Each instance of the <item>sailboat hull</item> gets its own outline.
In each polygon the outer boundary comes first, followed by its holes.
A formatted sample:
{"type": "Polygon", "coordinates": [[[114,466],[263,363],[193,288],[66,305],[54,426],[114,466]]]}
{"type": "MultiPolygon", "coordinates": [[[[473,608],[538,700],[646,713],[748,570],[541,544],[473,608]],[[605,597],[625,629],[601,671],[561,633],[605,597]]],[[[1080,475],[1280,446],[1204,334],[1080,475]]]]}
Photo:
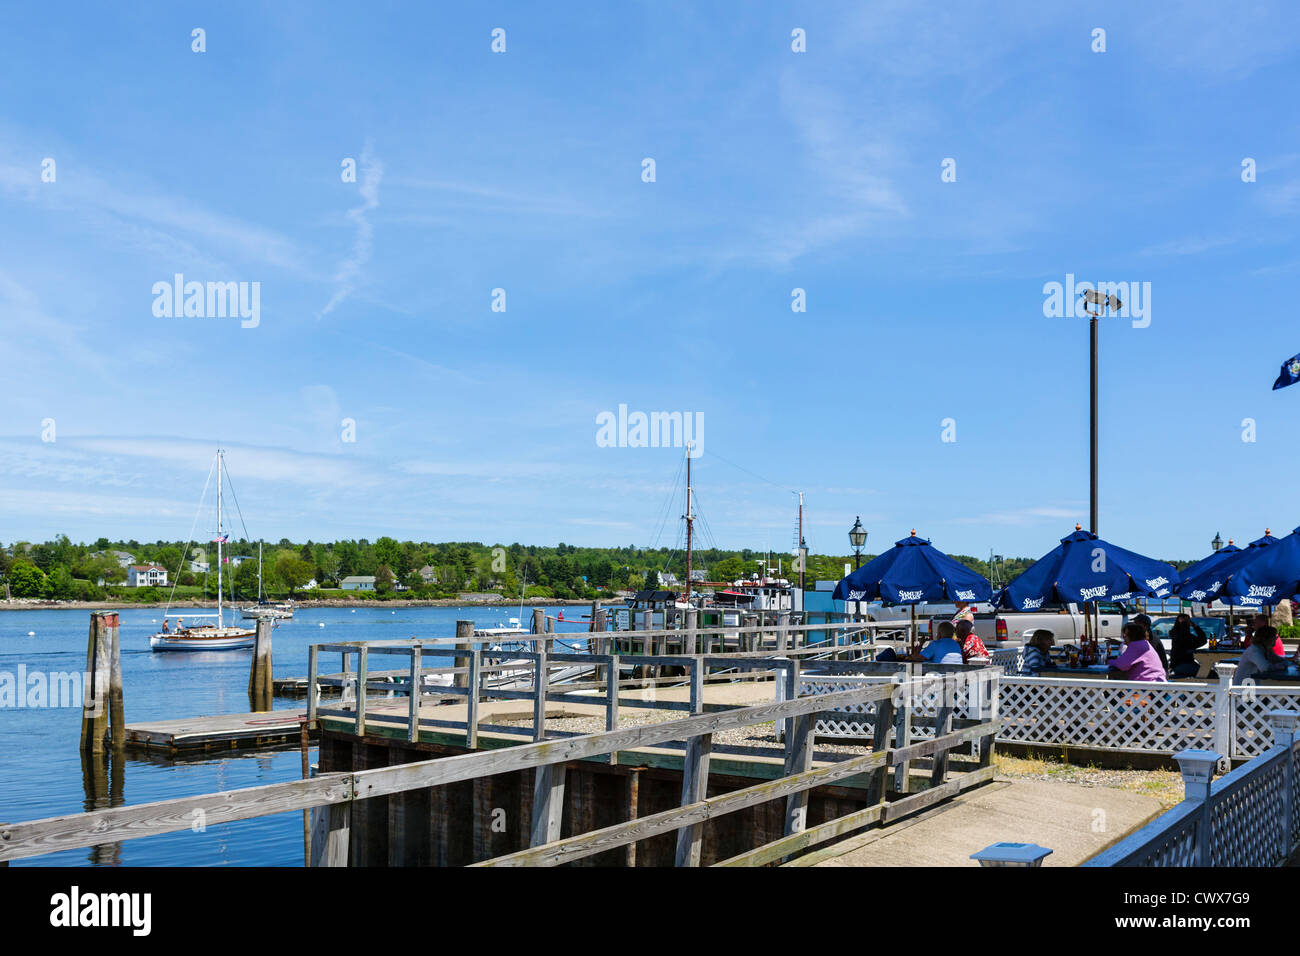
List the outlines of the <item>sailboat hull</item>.
{"type": "Polygon", "coordinates": [[[150,637],[151,650],[158,652],[166,651],[181,652],[222,651],[250,649],[254,647],[256,638],[255,631],[239,628],[209,628],[210,633],[203,633],[198,629],[183,634],[157,633],[150,637]]]}

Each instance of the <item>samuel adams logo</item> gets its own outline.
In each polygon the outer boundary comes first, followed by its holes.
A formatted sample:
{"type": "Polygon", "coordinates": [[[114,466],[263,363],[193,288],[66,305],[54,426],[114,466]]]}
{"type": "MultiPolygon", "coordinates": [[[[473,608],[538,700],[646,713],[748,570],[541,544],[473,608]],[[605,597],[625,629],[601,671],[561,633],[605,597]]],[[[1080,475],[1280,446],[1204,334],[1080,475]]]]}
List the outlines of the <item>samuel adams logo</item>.
{"type": "Polygon", "coordinates": [[[1080,590],[1080,595],[1084,600],[1088,600],[1103,597],[1107,592],[1108,588],[1105,585],[1088,588],[1084,588],[1080,590]]]}

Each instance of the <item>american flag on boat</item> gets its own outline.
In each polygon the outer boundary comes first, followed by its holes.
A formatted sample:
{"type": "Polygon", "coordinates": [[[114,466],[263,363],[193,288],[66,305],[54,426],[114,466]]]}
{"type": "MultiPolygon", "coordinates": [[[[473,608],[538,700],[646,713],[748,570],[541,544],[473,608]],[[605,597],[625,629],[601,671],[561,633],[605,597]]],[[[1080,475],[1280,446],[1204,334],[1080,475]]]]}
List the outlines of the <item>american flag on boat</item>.
{"type": "Polygon", "coordinates": [[[226,543],[228,540],[228,534],[223,534],[212,539],[212,543],[226,543]]]}

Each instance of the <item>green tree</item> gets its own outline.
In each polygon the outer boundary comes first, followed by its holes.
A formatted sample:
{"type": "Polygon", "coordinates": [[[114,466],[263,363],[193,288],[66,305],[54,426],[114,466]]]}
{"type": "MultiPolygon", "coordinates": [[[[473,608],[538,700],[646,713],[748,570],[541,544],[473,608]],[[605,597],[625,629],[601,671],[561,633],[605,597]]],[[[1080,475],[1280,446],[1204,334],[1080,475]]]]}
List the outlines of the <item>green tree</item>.
{"type": "Polygon", "coordinates": [[[744,562],[739,558],[733,556],[714,562],[710,570],[710,580],[724,582],[734,581],[742,577],[745,572],[744,562]]]}
{"type": "Polygon", "coordinates": [[[66,567],[59,565],[48,577],[48,589],[50,597],[60,600],[69,600],[75,597],[76,589],[76,584],[71,574],[66,567]]]}
{"type": "Polygon", "coordinates": [[[25,560],[14,563],[9,572],[11,592],[14,597],[40,597],[45,591],[47,584],[46,575],[38,567],[25,560]]]}
{"type": "Polygon", "coordinates": [[[389,565],[383,564],[376,569],[375,576],[375,590],[379,593],[387,593],[392,590],[395,582],[395,577],[389,565]]]}
{"type": "Polygon", "coordinates": [[[291,597],[296,589],[301,587],[314,577],[315,568],[312,563],[303,559],[292,551],[278,553],[275,565],[276,575],[287,588],[291,597]]]}

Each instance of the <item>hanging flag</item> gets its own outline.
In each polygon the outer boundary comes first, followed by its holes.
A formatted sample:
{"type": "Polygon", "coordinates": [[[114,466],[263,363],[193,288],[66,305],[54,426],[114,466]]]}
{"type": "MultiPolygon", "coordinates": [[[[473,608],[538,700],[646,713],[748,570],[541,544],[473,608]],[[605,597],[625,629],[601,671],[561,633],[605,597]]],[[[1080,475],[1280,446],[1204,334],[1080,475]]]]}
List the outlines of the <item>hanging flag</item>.
{"type": "Polygon", "coordinates": [[[226,543],[228,540],[228,534],[224,534],[212,539],[212,543],[226,543]]]}
{"type": "Polygon", "coordinates": [[[1297,354],[1282,364],[1280,374],[1273,386],[1273,390],[1275,390],[1300,382],[1300,354],[1297,354]]]}

